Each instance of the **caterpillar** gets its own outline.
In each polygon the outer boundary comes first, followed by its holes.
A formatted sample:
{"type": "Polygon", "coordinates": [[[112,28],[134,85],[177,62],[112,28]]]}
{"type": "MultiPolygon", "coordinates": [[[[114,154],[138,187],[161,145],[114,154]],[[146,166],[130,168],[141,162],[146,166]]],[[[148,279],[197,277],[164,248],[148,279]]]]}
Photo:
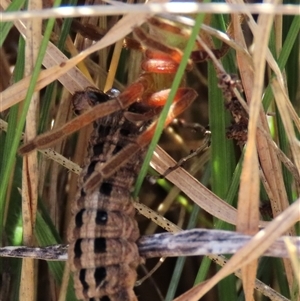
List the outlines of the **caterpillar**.
{"type": "MultiPolygon", "coordinates": [[[[73,217],[69,235],[69,259],[70,267],[74,274],[74,285],[77,297],[82,300],[121,301],[132,301],[137,300],[133,291],[133,287],[136,280],[136,268],[141,261],[135,241],[139,238],[139,231],[137,223],[134,218],[135,211],[130,198],[131,189],[143,160],[144,149],[142,149],[127,162],[127,164],[117,169],[113,176],[103,180],[98,189],[91,191],[85,190],[83,186],[93,172],[96,165],[105,163],[114,155],[124,148],[126,144],[131,143],[135,136],[140,134],[142,127],[136,126],[125,118],[123,112],[119,111],[106,117],[96,120],[93,125],[94,129],[88,146],[88,156],[78,182],[78,192],[73,209],[73,217]]],[[[95,104],[109,100],[109,96],[92,88],[88,88],[84,91],[74,94],[74,108],[76,112],[82,108],[92,109],[95,104]]],[[[129,110],[134,109],[134,104],[129,110]]]]}

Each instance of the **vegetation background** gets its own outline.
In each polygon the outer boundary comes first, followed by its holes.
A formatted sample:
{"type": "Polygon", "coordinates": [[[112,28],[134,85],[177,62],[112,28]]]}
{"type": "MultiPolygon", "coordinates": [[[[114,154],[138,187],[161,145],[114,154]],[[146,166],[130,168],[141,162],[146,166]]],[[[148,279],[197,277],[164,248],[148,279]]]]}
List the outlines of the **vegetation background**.
{"type": "MultiPolygon", "coordinates": [[[[225,109],[222,91],[218,88],[217,66],[209,60],[195,64],[191,72],[183,74],[186,85],[195,89],[199,96],[193,104],[180,118],[187,124],[198,124],[191,127],[175,123],[166,129],[160,139],[159,145],[177,161],[204,144],[203,127],[211,131],[210,145],[197,156],[182,166],[189,172],[178,182],[189,183],[192,175],[216,195],[238,210],[232,224],[222,222],[218,217],[231,218],[231,208],[220,213],[214,196],[207,200],[201,194],[192,199],[187,196],[195,187],[177,187],[167,180],[147,177],[139,194],[139,201],[182,229],[197,228],[236,230],[254,235],[260,220],[270,221],[288,209],[299,197],[299,111],[300,107],[299,74],[299,15],[280,16],[258,15],[252,16],[259,24],[256,35],[265,33],[264,39],[260,40],[251,33],[254,29],[251,19],[216,14],[212,11],[209,16],[193,18],[225,33],[231,20],[236,26],[230,33],[232,46],[220,62],[228,74],[235,74],[240,77],[244,91],[242,95],[248,104],[257,90],[259,100],[256,107],[265,109],[259,118],[262,127],[270,133],[278,152],[258,135],[256,139],[249,135],[248,140],[255,141],[262,168],[259,172],[256,168],[257,164],[243,163],[245,151],[242,146],[226,137],[226,132],[234,117],[225,109]],[[281,150],[291,160],[282,162],[277,155],[281,150]],[[212,208],[212,215],[200,208],[202,203],[212,208]],[[270,51],[267,58],[263,55],[265,44],[270,51]],[[256,65],[260,51],[262,55],[260,67],[256,65]],[[276,85],[282,77],[284,90],[276,85]],[[270,159],[269,165],[264,165],[263,158],[270,159]],[[261,42],[262,50],[256,49],[261,42]],[[261,73],[263,78],[256,84],[261,73]]],[[[112,86],[122,90],[139,76],[142,54],[135,46],[130,33],[133,27],[129,24],[116,34],[127,36],[126,47],[120,37],[112,38],[120,41],[91,54],[77,65],[80,72],[69,71],[57,81],[59,74],[55,71],[44,76],[50,80],[44,89],[39,88],[37,78],[40,71],[50,68],[50,60],[59,60],[62,52],[70,59],[102,39],[121,17],[108,15],[59,19],[31,20],[0,23],[1,68],[0,85],[1,116],[0,151],[0,237],[2,246],[44,246],[66,243],[66,234],[79,171],[84,160],[88,136],[86,128],[54,145],[54,152],[47,151],[24,158],[17,155],[17,150],[23,139],[22,132],[26,130],[27,140],[73,119],[71,94],[92,82],[103,91],[112,86]],[[29,81],[24,80],[27,75],[33,76],[29,81]],[[65,157],[58,159],[58,153],[65,157]],[[50,40],[55,46],[49,47],[50,40]]],[[[41,300],[76,300],[68,271],[64,269],[64,263],[29,259],[0,258],[0,300],[20,300],[24,301],[41,300]]],[[[232,274],[221,281],[200,299],[206,301],[232,301],[251,300],[245,289],[255,276],[279,294],[267,297],[261,292],[255,291],[253,300],[299,300],[299,263],[278,258],[262,257],[246,267],[244,289],[241,280],[232,274]]],[[[191,257],[187,258],[168,258],[151,277],[135,289],[140,301],[171,300],[187,291],[195,284],[210,278],[221,269],[208,257],[191,257]]],[[[75,6],[77,1],[51,2],[15,0],[11,1],[1,0],[1,10],[12,11],[30,10],[55,6],[75,6]]],[[[161,228],[140,213],[137,217],[142,235],[161,232],[161,228]]],[[[283,233],[299,236],[299,224],[291,216],[288,227],[283,222],[277,224],[278,237],[283,233]]],[[[150,259],[138,271],[140,279],[157,264],[159,259],[150,259]]],[[[208,39],[208,32],[201,29],[201,36],[210,43],[209,48],[221,48],[221,41],[215,38],[208,39]]],[[[164,157],[155,165],[158,171],[163,168],[164,157]]],[[[249,127],[257,124],[250,113],[249,127]]],[[[147,20],[141,11],[139,23],[147,20]]],[[[149,174],[156,176],[156,172],[146,166],[149,174]]],[[[156,219],[155,213],[151,213],[151,218],[156,219]]],[[[87,1],[79,5],[93,4],[87,1]]]]}

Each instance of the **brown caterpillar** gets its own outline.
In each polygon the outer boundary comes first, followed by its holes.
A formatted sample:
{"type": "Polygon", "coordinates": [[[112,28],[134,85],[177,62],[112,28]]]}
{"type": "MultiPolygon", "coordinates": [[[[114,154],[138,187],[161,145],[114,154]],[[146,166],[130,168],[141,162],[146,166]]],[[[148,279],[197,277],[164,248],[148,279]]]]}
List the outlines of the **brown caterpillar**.
{"type": "MultiPolygon", "coordinates": [[[[69,234],[69,259],[70,267],[74,274],[74,282],[77,298],[82,300],[121,301],[133,301],[137,299],[133,291],[133,287],[136,280],[136,269],[141,260],[135,242],[139,236],[139,231],[137,223],[134,218],[135,210],[130,199],[131,190],[143,159],[144,150],[142,149],[129,160],[127,164],[118,169],[113,176],[103,180],[98,189],[93,191],[84,190],[84,184],[93,172],[95,167],[106,162],[121,150],[142,130],[141,126],[136,126],[125,118],[122,111],[94,121],[94,129],[89,143],[88,154],[83,171],[80,175],[78,193],[73,209],[73,216],[69,234]]],[[[95,104],[107,101],[110,96],[92,88],[89,88],[82,92],[77,92],[74,96],[75,111],[80,111],[92,108],[95,104]]]]}

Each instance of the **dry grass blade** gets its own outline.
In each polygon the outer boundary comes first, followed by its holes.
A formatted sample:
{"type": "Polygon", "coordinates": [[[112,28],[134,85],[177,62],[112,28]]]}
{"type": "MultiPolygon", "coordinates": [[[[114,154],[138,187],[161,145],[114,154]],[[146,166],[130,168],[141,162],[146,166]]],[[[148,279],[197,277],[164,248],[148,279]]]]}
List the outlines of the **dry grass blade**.
{"type": "MultiPolygon", "coordinates": [[[[25,245],[32,246],[34,242],[34,233],[37,208],[38,194],[38,171],[37,152],[33,152],[32,154],[23,158],[22,179],[22,205],[23,227],[23,240],[25,245]]],[[[31,74],[35,65],[41,43],[41,30],[42,24],[41,20],[32,19],[28,22],[28,26],[26,31],[25,64],[25,76],[31,74]]],[[[36,270],[35,261],[28,259],[23,259],[21,275],[20,298],[25,301],[35,300],[36,270]]],[[[39,103],[39,93],[33,93],[26,120],[25,135],[25,141],[33,139],[36,135],[37,131],[37,115],[39,103]]],[[[28,2],[28,8],[29,10],[42,8],[42,2],[38,0],[28,2]]]]}
{"type": "MultiPolygon", "coordinates": [[[[258,218],[258,198],[254,198],[257,201],[253,201],[252,197],[245,200],[245,197],[242,198],[240,193],[238,212],[237,230],[243,232],[241,233],[255,234],[257,230],[258,218]]],[[[249,68],[248,56],[241,52],[237,52],[236,56],[241,78],[243,83],[243,87],[245,94],[248,99],[251,99],[253,82],[253,68],[249,68]]],[[[253,300],[252,293],[253,295],[254,284],[256,277],[257,261],[255,261],[241,270],[243,283],[246,300],[253,300]]],[[[246,44],[242,30],[239,16],[233,13],[232,18],[234,26],[234,38],[239,44],[246,48],[246,44]]],[[[248,175],[246,171],[243,171],[249,176],[244,182],[250,183],[258,187],[257,177],[255,182],[251,177],[252,176],[256,177],[257,175],[251,171],[248,175]]],[[[256,189],[254,196],[258,196],[258,192],[256,189]]],[[[251,66],[254,64],[251,60],[251,66]]],[[[253,163],[258,165],[258,162],[253,163]]],[[[250,194],[246,194],[247,195],[250,197],[250,194]]],[[[249,193],[249,191],[245,192],[249,193]]]]}
{"type": "MultiPolygon", "coordinates": [[[[167,232],[150,235],[145,235],[138,240],[138,246],[140,254],[144,258],[167,257],[193,256],[198,255],[225,254],[233,254],[251,240],[253,236],[244,235],[233,231],[215,230],[199,229],[183,230],[173,224],[169,228],[167,232]]],[[[45,260],[55,260],[68,261],[68,245],[53,245],[45,247],[27,247],[23,246],[15,247],[4,247],[0,248],[0,257],[26,258],[31,258],[45,260]]],[[[297,255],[300,251],[300,238],[284,236],[276,240],[265,252],[263,256],[282,257],[293,257],[294,271],[297,271],[297,255]]],[[[143,206],[145,210],[150,210],[143,205],[135,202],[135,206],[138,210],[143,206]]]]}
{"type": "MultiPolygon", "coordinates": [[[[118,7],[118,9],[114,6],[103,7],[103,5],[90,6],[86,7],[86,6],[74,8],[71,14],[75,17],[79,17],[87,15],[99,16],[114,15],[133,13],[150,13],[154,14],[165,13],[184,14],[207,13],[223,14],[238,13],[268,14],[272,13],[282,15],[296,15],[300,13],[297,11],[298,5],[277,5],[275,6],[269,3],[264,3],[256,4],[248,3],[228,5],[227,3],[198,3],[186,2],[183,7],[181,3],[167,3],[163,5],[154,2],[167,2],[162,0],[161,0],[159,1],[148,1],[148,3],[152,2],[153,3],[147,6],[141,4],[122,6],[118,7]]],[[[69,7],[62,7],[52,9],[38,10],[32,13],[24,11],[25,12],[11,12],[4,14],[0,14],[4,21],[12,21],[16,19],[26,19],[39,18],[46,19],[54,17],[70,17],[70,11],[69,7]]],[[[114,1],[105,1],[109,3],[114,1]]]]}

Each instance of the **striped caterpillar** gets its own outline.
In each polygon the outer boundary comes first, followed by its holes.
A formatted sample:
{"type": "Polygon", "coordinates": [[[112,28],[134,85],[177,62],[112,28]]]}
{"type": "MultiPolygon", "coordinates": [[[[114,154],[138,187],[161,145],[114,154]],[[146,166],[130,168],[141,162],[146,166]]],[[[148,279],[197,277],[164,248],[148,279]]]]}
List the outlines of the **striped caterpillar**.
{"type": "MultiPolygon", "coordinates": [[[[89,143],[88,156],[78,184],[78,194],[74,206],[72,223],[69,234],[69,259],[70,267],[74,274],[74,285],[78,299],[86,300],[117,301],[133,301],[137,299],[133,291],[133,287],[136,280],[136,269],[141,260],[135,242],[139,236],[139,231],[137,223],[134,218],[135,210],[130,199],[131,190],[143,159],[144,150],[142,149],[129,160],[127,164],[117,169],[113,176],[103,180],[98,189],[93,191],[84,190],[84,184],[93,172],[95,167],[106,162],[121,150],[140,132],[142,128],[134,125],[125,118],[123,112],[117,112],[113,114],[95,121],[92,135],[89,143]]],[[[74,95],[74,104],[76,112],[82,108],[92,108],[95,104],[109,100],[108,95],[94,89],[89,88],[74,95]]]]}

